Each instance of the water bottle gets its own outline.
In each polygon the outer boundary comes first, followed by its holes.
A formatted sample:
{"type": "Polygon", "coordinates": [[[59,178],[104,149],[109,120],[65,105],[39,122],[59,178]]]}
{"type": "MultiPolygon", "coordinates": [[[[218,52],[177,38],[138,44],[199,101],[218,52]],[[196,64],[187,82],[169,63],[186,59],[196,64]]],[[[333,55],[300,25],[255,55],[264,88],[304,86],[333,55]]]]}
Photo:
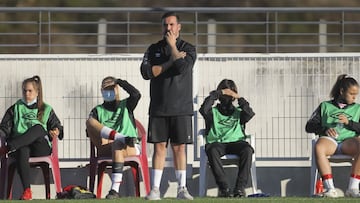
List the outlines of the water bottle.
{"type": "Polygon", "coordinates": [[[339,124],[338,122],[336,126],[337,136],[336,134],[335,139],[338,137],[340,132],[344,126],[344,124],[339,122],[339,124]]]}
{"type": "Polygon", "coordinates": [[[337,126],[337,129],[341,130],[344,126],[344,124],[342,123],[337,123],[336,128],[337,126]]]}
{"type": "Polygon", "coordinates": [[[323,193],[324,189],[322,180],[323,179],[319,178],[316,183],[316,189],[315,194],[319,195],[319,194],[323,193]]]}

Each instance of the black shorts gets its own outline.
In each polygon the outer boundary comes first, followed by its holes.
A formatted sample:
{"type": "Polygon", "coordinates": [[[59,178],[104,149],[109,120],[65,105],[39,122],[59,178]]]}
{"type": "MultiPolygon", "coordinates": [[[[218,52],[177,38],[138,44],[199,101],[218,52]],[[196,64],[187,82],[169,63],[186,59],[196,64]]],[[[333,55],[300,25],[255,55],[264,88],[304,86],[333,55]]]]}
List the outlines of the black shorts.
{"type": "Polygon", "coordinates": [[[155,143],[166,142],[170,141],[170,143],[179,144],[189,144],[193,143],[192,126],[192,116],[180,116],[158,117],[149,117],[148,138],[147,142],[151,143],[155,143]]]}

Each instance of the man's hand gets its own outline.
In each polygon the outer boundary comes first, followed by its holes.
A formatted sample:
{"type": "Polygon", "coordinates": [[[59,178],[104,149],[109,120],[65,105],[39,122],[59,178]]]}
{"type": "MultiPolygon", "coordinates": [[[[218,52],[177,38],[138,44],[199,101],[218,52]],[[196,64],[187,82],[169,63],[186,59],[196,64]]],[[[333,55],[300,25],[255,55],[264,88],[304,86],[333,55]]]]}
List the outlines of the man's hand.
{"type": "Polygon", "coordinates": [[[172,32],[171,31],[167,31],[165,35],[165,38],[167,42],[171,47],[175,46],[176,48],[176,40],[177,36],[172,32]]]}
{"type": "Polygon", "coordinates": [[[178,36],[174,33],[170,31],[168,31],[167,33],[166,31],[165,38],[166,40],[171,49],[172,57],[171,55],[171,60],[174,61],[181,58],[185,58],[186,56],[186,52],[182,51],[179,51],[176,46],[176,40],[178,36]]]}
{"type": "Polygon", "coordinates": [[[185,58],[186,56],[186,52],[182,51],[180,52],[175,53],[173,58],[176,60],[177,59],[181,58],[185,58]]]}
{"type": "Polygon", "coordinates": [[[160,75],[162,71],[162,67],[158,65],[154,65],[153,67],[152,65],[152,72],[155,77],[159,76],[160,75]]]}

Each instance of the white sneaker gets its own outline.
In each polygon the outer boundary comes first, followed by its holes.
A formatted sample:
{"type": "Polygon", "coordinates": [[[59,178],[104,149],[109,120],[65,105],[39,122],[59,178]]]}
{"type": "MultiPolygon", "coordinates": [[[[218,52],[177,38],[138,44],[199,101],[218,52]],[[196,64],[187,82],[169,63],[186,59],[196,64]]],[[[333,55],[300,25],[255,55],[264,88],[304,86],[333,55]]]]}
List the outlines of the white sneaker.
{"type": "Polygon", "coordinates": [[[193,200],[193,198],[189,193],[186,187],[180,187],[178,188],[177,199],[189,200],[193,200]]]}
{"type": "Polygon", "coordinates": [[[325,197],[336,198],[338,197],[338,193],[337,193],[336,189],[329,189],[324,192],[323,193],[324,198],[325,197]]]}
{"type": "Polygon", "coordinates": [[[161,200],[160,195],[160,193],[159,188],[153,188],[150,192],[145,198],[147,200],[161,200]]]}
{"type": "Polygon", "coordinates": [[[359,198],[360,196],[359,189],[347,189],[345,195],[347,197],[354,197],[359,198]]]}

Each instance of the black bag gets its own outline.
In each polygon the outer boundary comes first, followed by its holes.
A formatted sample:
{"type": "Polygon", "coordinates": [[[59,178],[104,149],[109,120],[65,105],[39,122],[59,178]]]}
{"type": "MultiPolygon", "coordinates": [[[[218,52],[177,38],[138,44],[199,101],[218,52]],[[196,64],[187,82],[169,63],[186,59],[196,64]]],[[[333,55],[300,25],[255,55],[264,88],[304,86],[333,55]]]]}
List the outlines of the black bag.
{"type": "Polygon", "coordinates": [[[75,185],[69,185],[65,187],[64,186],[63,192],[59,193],[57,196],[58,199],[91,199],[96,198],[96,195],[89,191],[86,187],[75,185]]]}

